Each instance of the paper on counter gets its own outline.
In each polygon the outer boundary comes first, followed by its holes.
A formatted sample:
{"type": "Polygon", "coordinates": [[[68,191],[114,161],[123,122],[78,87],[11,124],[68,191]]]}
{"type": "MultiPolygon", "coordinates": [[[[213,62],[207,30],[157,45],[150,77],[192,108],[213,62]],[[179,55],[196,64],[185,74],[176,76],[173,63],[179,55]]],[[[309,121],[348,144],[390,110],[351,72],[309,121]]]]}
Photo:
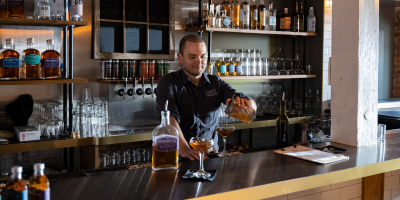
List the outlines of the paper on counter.
{"type": "Polygon", "coordinates": [[[321,151],[311,148],[303,146],[297,145],[295,149],[294,146],[292,146],[285,148],[284,147],[285,151],[279,150],[273,151],[276,153],[289,156],[318,163],[323,164],[327,164],[344,160],[348,160],[350,158],[347,156],[345,156],[341,154],[334,154],[321,151]]]}

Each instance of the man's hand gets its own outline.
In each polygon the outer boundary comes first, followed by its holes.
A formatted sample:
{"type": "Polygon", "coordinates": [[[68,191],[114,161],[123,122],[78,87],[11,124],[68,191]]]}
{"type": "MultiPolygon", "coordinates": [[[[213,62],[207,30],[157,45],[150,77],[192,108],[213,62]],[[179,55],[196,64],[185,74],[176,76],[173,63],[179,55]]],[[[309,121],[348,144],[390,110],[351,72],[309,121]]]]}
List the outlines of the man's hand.
{"type": "MultiPolygon", "coordinates": [[[[255,102],[253,101],[255,100],[245,98],[241,98],[237,96],[235,99],[235,100],[240,106],[250,108],[254,108],[252,109],[257,110],[257,107],[255,102]]],[[[226,105],[228,105],[231,100],[229,97],[226,102],[226,105]]]]}
{"type": "MultiPolygon", "coordinates": [[[[201,159],[199,157],[199,152],[197,150],[193,149],[189,149],[191,148],[184,150],[180,150],[180,152],[179,152],[181,157],[185,157],[188,158],[193,161],[193,160],[197,160],[201,159]]],[[[208,157],[206,153],[204,155],[204,159],[208,159],[208,157]]]]}

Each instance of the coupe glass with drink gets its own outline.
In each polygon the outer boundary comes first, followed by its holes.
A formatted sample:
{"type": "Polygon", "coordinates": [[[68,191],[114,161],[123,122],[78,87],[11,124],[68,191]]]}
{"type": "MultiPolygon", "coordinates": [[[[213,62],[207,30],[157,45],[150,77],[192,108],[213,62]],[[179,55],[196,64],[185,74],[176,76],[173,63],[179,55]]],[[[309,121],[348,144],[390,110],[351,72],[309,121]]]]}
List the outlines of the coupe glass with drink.
{"type": "Polygon", "coordinates": [[[223,139],[224,147],[223,151],[217,155],[220,157],[230,156],[230,152],[229,154],[226,150],[226,138],[231,134],[234,132],[235,128],[233,125],[227,124],[220,124],[216,127],[216,131],[221,135],[223,139]]]}
{"type": "Polygon", "coordinates": [[[212,175],[204,170],[204,164],[203,166],[204,160],[204,152],[205,152],[210,148],[213,146],[214,142],[212,138],[211,137],[201,136],[199,137],[192,137],[190,140],[190,146],[194,147],[192,148],[199,151],[200,164],[199,171],[193,173],[194,176],[198,178],[202,178],[206,179],[212,175]]]}

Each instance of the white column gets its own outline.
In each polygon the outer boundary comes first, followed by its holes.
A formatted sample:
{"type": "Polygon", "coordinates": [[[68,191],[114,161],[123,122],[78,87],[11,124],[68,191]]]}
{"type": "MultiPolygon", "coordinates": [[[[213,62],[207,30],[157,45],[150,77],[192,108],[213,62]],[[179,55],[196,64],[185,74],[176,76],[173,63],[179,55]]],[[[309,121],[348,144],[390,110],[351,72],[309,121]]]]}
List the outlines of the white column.
{"type": "Polygon", "coordinates": [[[331,125],[331,141],[354,146],[362,146],[376,143],[377,122],[378,78],[378,54],[379,32],[379,0],[334,0],[332,4],[333,21],[332,34],[332,55],[331,78],[332,82],[331,125]]]}

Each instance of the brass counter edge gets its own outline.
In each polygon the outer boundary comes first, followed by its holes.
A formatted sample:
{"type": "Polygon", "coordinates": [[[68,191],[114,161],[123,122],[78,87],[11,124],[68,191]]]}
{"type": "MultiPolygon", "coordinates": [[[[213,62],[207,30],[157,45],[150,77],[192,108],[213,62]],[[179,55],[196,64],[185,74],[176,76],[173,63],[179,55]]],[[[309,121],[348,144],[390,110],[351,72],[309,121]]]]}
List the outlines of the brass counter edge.
{"type": "Polygon", "coordinates": [[[306,190],[350,180],[356,179],[373,175],[387,172],[399,169],[400,159],[396,159],[387,161],[363,166],[322,174],[305,177],[301,178],[274,183],[258,186],[212,195],[197,198],[195,199],[208,200],[231,199],[240,199],[255,200],[269,198],[277,196],[306,190]]]}

